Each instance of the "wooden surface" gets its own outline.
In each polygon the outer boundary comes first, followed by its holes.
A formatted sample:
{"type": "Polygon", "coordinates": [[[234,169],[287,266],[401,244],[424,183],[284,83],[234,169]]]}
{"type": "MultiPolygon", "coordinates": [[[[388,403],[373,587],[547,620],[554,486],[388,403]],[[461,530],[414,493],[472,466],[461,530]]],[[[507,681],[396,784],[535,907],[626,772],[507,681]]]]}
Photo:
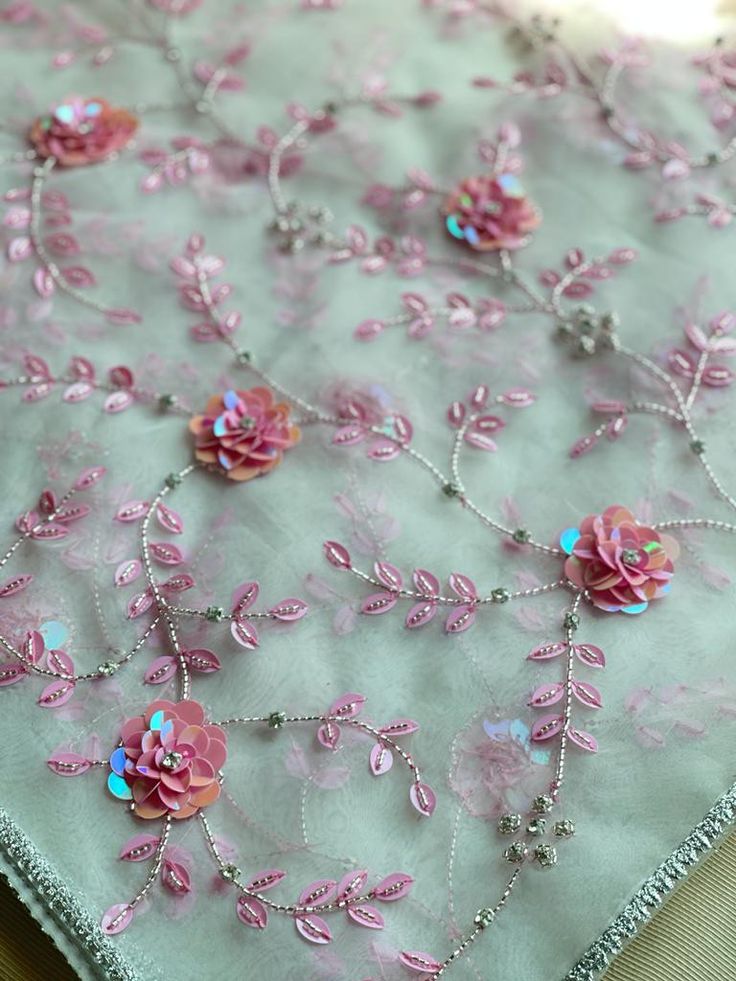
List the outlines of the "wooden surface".
{"type": "MultiPolygon", "coordinates": [[[[736,977],[736,832],[702,866],[695,871],[640,934],[619,956],[605,974],[603,981],[733,981],[736,977]]],[[[5,881],[0,876],[0,981],[76,981],[76,976],[58,950],[17,900],[5,881]]]]}

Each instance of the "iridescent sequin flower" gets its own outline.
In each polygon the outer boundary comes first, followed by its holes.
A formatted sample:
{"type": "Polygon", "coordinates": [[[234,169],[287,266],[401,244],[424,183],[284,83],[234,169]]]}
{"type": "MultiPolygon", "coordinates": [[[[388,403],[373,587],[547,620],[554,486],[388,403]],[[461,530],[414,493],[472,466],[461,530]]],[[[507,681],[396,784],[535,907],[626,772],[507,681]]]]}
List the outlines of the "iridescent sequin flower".
{"type": "Polygon", "coordinates": [[[29,132],[29,140],[40,158],[54,157],[60,166],[73,167],[101,162],[122,149],[130,142],[138,127],[138,119],[125,109],[112,107],[103,99],[89,99],[73,98],[55,107],[51,113],[37,118],[33,123],[29,132]]]}
{"type": "Polygon", "coordinates": [[[679,545],[674,539],[651,528],[639,524],[628,509],[614,504],[601,514],[586,516],[579,529],[569,528],[561,535],[561,546],[570,554],[565,563],[565,574],[572,583],[587,590],[591,600],[599,609],[611,612],[639,613],[646,609],[649,601],[660,598],[668,592],[674,570],[673,563],[679,555],[679,545]]]}
{"type": "Polygon", "coordinates": [[[459,184],[445,200],[442,211],[448,233],[477,251],[488,251],[504,249],[517,249],[525,244],[527,235],[541,223],[541,214],[525,195],[519,180],[513,174],[500,174],[467,178],[459,184]]]}
{"type": "Polygon", "coordinates": [[[294,446],[300,439],[300,429],[289,421],[289,406],[285,403],[274,403],[271,391],[263,386],[246,390],[230,391],[211,397],[207,404],[204,414],[196,416],[190,421],[190,429],[196,436],[196,458],[204,462],[218,464],[230,480],[245,481],[268,473],[281,462],[284,451],[294,446]]]}
{"type": "Polygon", "coordinates": [[[111,772],[108,778],[108,786],[112,794],[120,799],[133,801],[133,810],[140,818],[153,819],[169,814],[174,819],[188,818],[216,800],[220,793],[218,774],[227,756],[227,736],[219,726],[206,724],[204,709],[197,701],[186,700],[175,703],[159,699],[150,705],[145,714],[126,720],[121,731],[121,744],[110,757],[111,772]]]}

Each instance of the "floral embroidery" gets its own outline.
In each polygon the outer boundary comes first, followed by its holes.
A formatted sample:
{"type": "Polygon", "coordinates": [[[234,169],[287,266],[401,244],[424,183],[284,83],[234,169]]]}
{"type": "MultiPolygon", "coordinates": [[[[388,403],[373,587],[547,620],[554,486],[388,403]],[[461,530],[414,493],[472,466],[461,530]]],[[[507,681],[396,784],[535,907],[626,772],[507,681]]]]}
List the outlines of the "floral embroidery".
{"type": "Polygon", "coordinates": [[[206,724],[204,708],[197,702],[189,699],[177,703],[162,700],[151,703],[144,715],[127,719],[121,730],[122,746],[114,751],[110,759],[111,773],[108,779],[108,786],[112,794],[122,800],[132,800],[134,813],[140,818],[153,819],[169,814],[175,819],[186,819],[217,800],[221,791],[217,774],[227,758],[227,736],[221,727],[206,724]]]}
{"type": "Polygon", "coordinates": [[[629,510],[615,504],[599,515],[590,515],[584,519],[579,529],[568,529],[563,535],[563,547],[572,553],[565,563],[565,575],[577,586],[587,591],[593,604],[599,609],[610,612],[639,613],[646,609],[650,601],[660,598],[668,593],[674,569],[673,563],[679,554],[679,546],[674,539],[651,528],[639,524],[629,510]]]}
{"type": "Polygon", "coordinates": [[[39,157],[44,159],[53,157],[61,167],[76,167],[104,161],[130,143],[138,127],[138,119],[125,109],[112,107],[103,99],[86,99],[74,98],[55,107],[51,113],[35,120],[29,132],[29,139],[39,157]]]}
{"type": "Polygon", "coordinates": [[[447,230],[452,237],[461,241],[478,251],[496,251],[502,249],[518,249],[526,243],[528,234],[541,224],[541,214],[527,198],[517,177],[509,172],[497,176],[489,175],[467,178],[458,185],[446,199],[442,208],[447,230]]]}
{"type": "Polygon", "coordinates": [[[285,403],[274,403],[271,391],[261,386],[243,391],[228,391],[221,396],[213,396],[207,404],[204,414],[195,416],[188,425],[196,438],[195,456],[202,462],[218,464],[230,480],[246,481],[268,473],[281,463],[283,452],[296,445],[300,438],[300,428],[289,422],[289,406],[285,403]]]}

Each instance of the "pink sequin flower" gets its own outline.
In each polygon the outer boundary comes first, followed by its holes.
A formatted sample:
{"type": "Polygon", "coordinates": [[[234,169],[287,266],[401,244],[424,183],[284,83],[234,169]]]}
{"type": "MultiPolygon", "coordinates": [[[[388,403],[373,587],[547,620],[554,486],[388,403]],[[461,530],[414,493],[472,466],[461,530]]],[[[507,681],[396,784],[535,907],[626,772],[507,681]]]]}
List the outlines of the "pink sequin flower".
{"type": "Polygon", "coordinates": [[[511,174],[470,177],[463,180],[445,200],[442,211],[448,233],[477,251],[488,251],[519,248],[525,244],[527,234],[535,229],[541,222],[541,213],[525,195],[518,178],[511,174]]]}
{"type": "Polygon", "coordinates": [[[640,613],[647,608],[649,601],[663,597],[670,589],[670,581],[674,571],[673,563],[679,555],[679,545],[674,539],[649,527],[639,524],[629,510],[615,504],[598,515],[589,515],[583,521],[579,529],[571,528],[564,531],[560,539],[563,549],[570,555],[565,564],[565,574],[572,583],[587,590],[593,604],[602,610],[610,612],[640,613]]]}
{"type": "Polygon", "coordinates": [[[195,457],[203,462],[218,464],[230,480],[243,481],[267,474],[281,462],[284,451],[294,446],[300,440],[300,429],[289,422],[289,406],[285,403],[274,403],[272,392],[262,386],[246,390],[230,391],[211,397],[207,404],[204,414],[195,416],[190,422],[189,427],[196,437],[195,457]]]}
{"type": "Polygon", "coordinates": [[[186,700],[175,703],[165,700],[158,700],[150,704],[144,715],[127,719],[121,730],[122,745],[115,750],[110,759],[111,772],[108,778],[108,787],[113,795],[120,799],[132,801],[135,814],[143,819],[155,819],[168,814],[175,819],[186,819],[218,799],[220,792],[219,771],[227,757],[227,736],[219,726],[205,723],[205,711],[197,701],[186,700]]]}
{"type": "Polygon", "coordinates": [[[65,167],[74,167],[101,162],[122,149],[130,142],[138,127],[138,119],[125,109],[112,107],[103,99],[89,99],[73,98],[55,107],[50,114],[39,117],[34,121],[29,132],[29,140],[40,158],[54,157],[58,165],[65,167]]]}

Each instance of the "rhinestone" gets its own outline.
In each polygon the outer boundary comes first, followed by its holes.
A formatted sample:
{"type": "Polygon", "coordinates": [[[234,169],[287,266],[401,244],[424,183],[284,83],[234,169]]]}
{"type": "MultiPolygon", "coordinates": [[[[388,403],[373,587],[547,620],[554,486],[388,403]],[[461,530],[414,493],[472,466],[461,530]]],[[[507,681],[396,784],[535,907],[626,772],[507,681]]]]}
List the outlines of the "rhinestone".
{"type": "Polygon", "coordinates": [[[519,528],[513,531],[512,540],[518,544],[525,544],[531,541],[531,534],[527,529],[519,528]]]}
{"type": "Polygon", "coordinates": [[[512,834],[519,830],[521,823],[521,818],[520,814],[508,813],[500,816],[497,823],[497,829],[500,834],[512,834]]]}
{"type": "Polygon", "coordinates": [[[106,661],[99,665],[96,670],[97,674],[102,677],[110,677],[117,671],[118,667],[117,663],[110,661],[106,661]]]}
{"type": "Polygon", "coordinates": [[[164,410],[170,408],[174,406],[176,402],[176,398],[171,394],[166,393],[159,396],[158,400],[158,404],[159,408],[164,410]]]}
{"type": "Polygon", "coordinates": [[[595,353],[596,347],[595,341],[591,336],[584,335],[579,338],[577,345],[577,351],[582,355],[591,355],[595,353]]]}
{"type": "Polygon", "coordinates": [[[474,922],[479,928],[483,929],[490,925],[493,921],[495,917],[494,911],[490,908],[484,908],[479,910],[474,918],[474,922]]]}
{"type": "Polygon", "coordinates": [[[221,877],[226,881],[234,881],[240,876],[241,870],[233,864],[227,864],[221,868],[220,873],[221,877]]]}
{"type": "Polygon", "coordinates": [[[552,810],[555,801],[547,794],[542,794],[535,797],[532,803],[532,811],[537,814],[545,814],[552,810]]]}
{"type": "Polygon", "coordinates": [[[575,826],[572,821],[565,819],[555,822],[553,829],[554,835],[557,837],[564,838],[573,836],[575,832],[575,826]]]}
{"type": "Polygon", "coordinates": [[[557,852],[554,847],[546,844],[540,844],[534,850],[534,857],[541,867],[548,868],[554,866],[557,862],[557,852]]]}
{"type": "Polygon", "coordinates": [[[249,365],[252,361],[252,355],[250,351],[244,350],[240,350],[236,356],[237,363],[240,365],[249,365]]]}
{"type": "Polygon", "coordinates": [[[161,761],[161,765],[166,769],[173,770],[180,765],[183,759],[183,755],[179,752],[171,751],[164,755],[161,761]]]}
{"type": "Polygon", "coordinates": [[[576,613],[568,612],[564,615],[563,624],[566,629],[572,630],[576,630],[580,623],[580,617],[576,613]]]}
{"type": "Polygon", "coordinates": [[[179,486],[182,482],[182,477],[177,473],[171,472],[165,479],[165,484],[169,489],[173,489],[179,486]]]}
{"type": "Polygon", "coordinates": [[[272,712],[268,717],[268,726],[273,729],[279,729],[286,723],[286,714],[282,711],[278,711],[276,712],[272,712]]]}
{"type": "Polygon", "coordinates": [[[528,833],[534,836],[540,836],[545,834],[546,830],[546,821],[541,818],[535,818],[529,822],[526,829],[528,833]]]}
{"type": "Polygon", "coordinates": [[[506,603],[510,598],[510,594],[509,590],[503,587],[499,587],[492,590],[491,595],[493,603],[506,603]]]}
{"type": "Polygon", "coordinates": [[[579,331],[581,334],[586,335],[592,334],[595,330],[597,326],[597,319],[587,316],[583,316],[578,319],[576,323],[579,331]]]}
{"type": "Polygon", "coordinates": [[[442,485],[442,490],[445,495],[449,497],[458,497],[460,492],[458,487],[454,483],[448,482],[442,485]]]}
{"type": "Polygon", "coordinates": [[[624,548],[621,556],[624,563],[631,565],[638,563],[639,559],[639,553],[638,549],[632,548],[624,548]]]}
{"type": "Polygon", "coordinates": [[[600,326],[603,331],[607,333],[612,333],[621,325],[617,314],[613,312],[607,312],[600,317],[600,326]]]}
{"type": "Polygon", "coordinates": [[[705,442],[701,439],[697,438],[690,441],[690,447],[693,452],[697,455],[702,455],[705,450],[705,442]]]}
{"type": "Polygon", "coordinates": [[[224,617],[224,611],[221,607],[213,606],[209,606],[205,612],[205,619],[212,622],[219,622],[224,617]]]}
{"type": "Polygon", "coordinates": [[[522,841],[514,841],[504,852],[504,858],[509,862],[519,864],[523,862],[528,853],[528,849],[526,843],[522,841]]]}

